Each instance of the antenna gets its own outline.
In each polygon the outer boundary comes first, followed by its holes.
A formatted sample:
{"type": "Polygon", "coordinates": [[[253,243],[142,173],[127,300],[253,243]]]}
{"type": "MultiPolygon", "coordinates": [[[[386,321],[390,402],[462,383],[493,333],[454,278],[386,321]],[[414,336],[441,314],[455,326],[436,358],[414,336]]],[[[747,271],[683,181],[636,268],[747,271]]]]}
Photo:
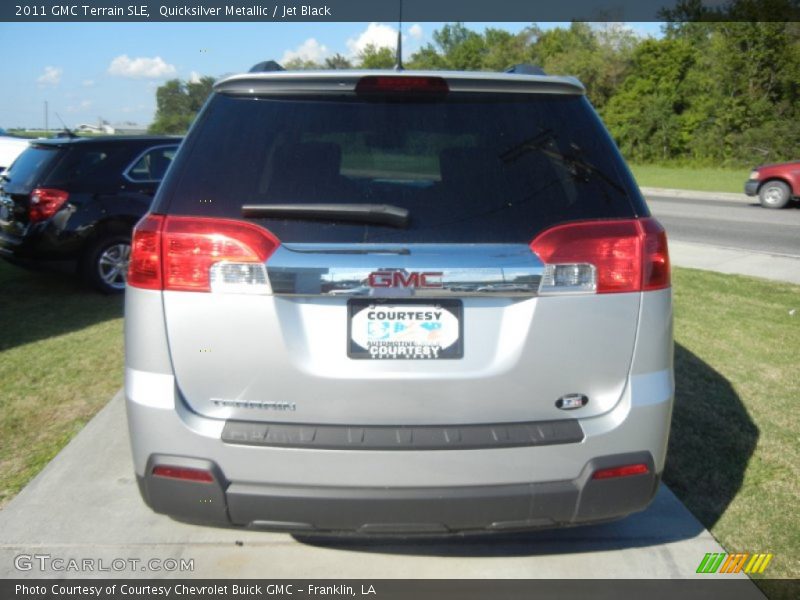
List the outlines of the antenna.
{"type": "Polygon", "coordinates": [[[55,114],[62,125],[64,130],[66,133],[67,137],[72,138],[77,137],[66,125],[62,118],[60,116],[58,112],[55,112],[55,114]]]}
{"type": "Polygon", "coordinates": [[[398,34],[396,56],[396,60],[395,71],[403,71],[404,69],[402,62],[402,4],[403,0],[399,0],[398,34]]]}

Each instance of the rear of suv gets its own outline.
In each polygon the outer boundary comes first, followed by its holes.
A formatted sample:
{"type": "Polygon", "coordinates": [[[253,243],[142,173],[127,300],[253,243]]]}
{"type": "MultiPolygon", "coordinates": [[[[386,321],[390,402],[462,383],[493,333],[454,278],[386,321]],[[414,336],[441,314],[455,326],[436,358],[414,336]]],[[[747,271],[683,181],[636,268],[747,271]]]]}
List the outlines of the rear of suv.
{"type": "Polygon", "coordinates": [[[152,509],[184,520],[304,533],[404,534],[503,531],[581,524],[615,519],[647,507],[656,490],[664,465],[674,391],[669,260],[664,230],[651,216],[626,166],[576,80],[563,77],[493,73],[337,71],[240,75],[219,82],[178,153],[148,215],[136,226],[126,296],[126,403],[136,475],[143,498],[152,509]]]}
{"type": "Polygon", "coordinates": [[[181,138],[162,136],[101,136],[90,138],[65,138],[32,141],[8,172],[0,173],[0,256],[22,266],[57,265],[71,269],[75,267],[89,284],[106,293],[124,292],[133,225],[148,211],[156,190],[178,147],[181,138]]]}

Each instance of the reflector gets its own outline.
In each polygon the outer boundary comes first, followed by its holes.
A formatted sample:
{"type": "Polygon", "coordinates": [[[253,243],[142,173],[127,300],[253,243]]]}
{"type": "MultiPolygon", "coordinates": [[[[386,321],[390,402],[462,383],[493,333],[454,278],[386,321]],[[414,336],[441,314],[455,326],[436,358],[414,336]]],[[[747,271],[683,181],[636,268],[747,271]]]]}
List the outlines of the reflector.
{"type": "Polygon", "coordinates": [[[647,474],[649,470],[648,466],[642,462],[637,464],[627,465],[618,467],[603,469],[594,472],[591,479],[604,479],[617,478],[643,474],[647,474]]]}
{"type": "Polygon", "coordinates": [[[208,483],[212,483],[214,480],[213,476],[210,472],[199,469],[173,466],[160,465],[153,468],[152,475],[161,477],[191,481],[208,483]]]}

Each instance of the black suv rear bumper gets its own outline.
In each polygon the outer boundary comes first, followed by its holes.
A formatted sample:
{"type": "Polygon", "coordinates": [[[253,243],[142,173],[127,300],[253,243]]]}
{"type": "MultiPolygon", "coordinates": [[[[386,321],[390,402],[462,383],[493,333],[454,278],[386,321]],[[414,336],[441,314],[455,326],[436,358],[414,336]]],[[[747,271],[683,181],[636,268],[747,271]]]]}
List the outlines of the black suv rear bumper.
{"type": "Polygon", "coordinates": [[[656,493],[661,476],[654,471],[653,457],[647,451],[595,458],[589,461],[576,479],[550,482],[484,486],[407,488],[361,488],[293,486],[228,482],[218,467],[210,461],[159,455],[150,456],[146,477],[137,477],[142,497],[153,510],[181,519],[211,524],[247,526],[252,528],[297,533],[403,534],[448,534],[462,532],[512,531],[582,524],[616,519],[646,508],[656,493]],[[152,476],[153,469],[159,465],[178,466],[211,471],[215,480],[210,483],[191,482],[152,476]],[[612,479],[592,479],[595,470],[644,462],[649,468],[649,473],[612,479]]]}
{"type": "Polygon", "coordinates": [[[79,234],[75,232],[65,230],[54,223],[52,219],[47,221],[28,226],[23,235],[19,236],[0,230],[0,256],[16,261],[25,266],[29,264],[34,267],[38,261],[50,261],[55,263],[61,261],[75,261],[79,257],[81,249],[85,241],[86,233],[79,234]]]}

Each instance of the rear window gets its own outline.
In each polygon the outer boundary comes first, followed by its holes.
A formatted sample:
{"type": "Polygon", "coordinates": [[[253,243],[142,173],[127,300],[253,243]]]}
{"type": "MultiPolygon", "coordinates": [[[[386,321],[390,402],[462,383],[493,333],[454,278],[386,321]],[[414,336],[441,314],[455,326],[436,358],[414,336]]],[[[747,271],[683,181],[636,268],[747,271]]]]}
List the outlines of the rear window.
{"type": "Polygon", "coordinates": [[[126,144],[76,144],[70,147],[54,169],[47,177],[48,185],[67,185],[73,190],[78,191],[85,188],[95,191],[99,190],[106,186],[114,186],[120,181],[123,169],[136,153],[139,147],[126,144]]]}
{"type": "Polygon", "coordinates": [[[4,188],[11,193],[28,193],[41,181],[52,162],[58,155],[60,150],[58,147],[36,146],[31,145],[19,155],[11,167],[5,175],[4,188]]]}
{"type": "Polygon", "coordinates": [[[410,211],[410,223],[403,229],[386,225],[270,218],[254,219],[286,242],[438,242],[528,243],[537,232],[560,221],[635,216],[638,200],[615,148],[583,96],[554,95],[450,96],[447,101],[410,102],[362,100],[355,98],[332,99],[239,97],[217,94],[192,132],[169,175],[154,211],[241,219],[242,204],[332,203],[391,204],[410,211]]]}

